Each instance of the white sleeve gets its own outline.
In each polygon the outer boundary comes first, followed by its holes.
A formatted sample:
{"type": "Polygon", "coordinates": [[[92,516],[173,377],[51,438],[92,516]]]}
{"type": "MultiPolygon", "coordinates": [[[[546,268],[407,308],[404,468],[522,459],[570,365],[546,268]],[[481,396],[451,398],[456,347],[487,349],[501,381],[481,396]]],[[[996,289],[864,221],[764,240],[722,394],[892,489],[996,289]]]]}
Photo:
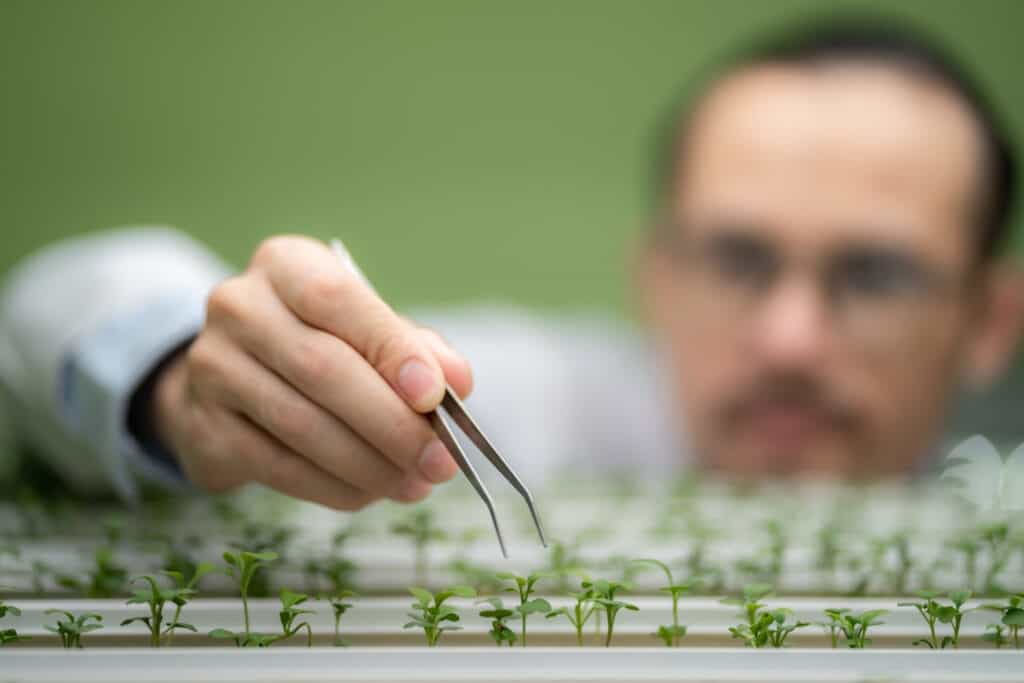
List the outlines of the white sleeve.
{"type": "Polygon", "coordinates": [[[205,301],[210,289],[230,272],[222,262],[187,236],[166,228],[147,227],[123,229],[60,242],[26,258],[10,273],[0,293],[0,400],[20,438],[25,439],[70,486],[87,493],[114,491],[125,500],[135,497],[141,479],[170,486],[184,485],[179,475],[145,452],[126,429],[129,398],[159,362],[198,332],[204,320],[205,301]]]}

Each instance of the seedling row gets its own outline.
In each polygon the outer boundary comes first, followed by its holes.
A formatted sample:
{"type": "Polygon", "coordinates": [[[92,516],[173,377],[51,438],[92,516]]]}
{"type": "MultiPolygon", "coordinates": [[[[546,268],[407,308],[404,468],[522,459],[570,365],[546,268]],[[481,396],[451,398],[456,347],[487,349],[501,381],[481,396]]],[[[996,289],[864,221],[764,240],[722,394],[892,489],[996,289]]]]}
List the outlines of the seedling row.
{"type": "Polygon", "coordinates": [[[150,648],[170,647],[180,631],[193,645],[200,636],[239,647],[266,648],[279,643],[314,645],[314,616],[321,612],[330,615],[331,630],[324,629],[323,619],[315,621],[320,643],[329,635],[332,646],[347,645],[345,634],[352,633],[363,643],[393,642],[399,627],[421,634],[427,647],[437,646],[445,634],[463,631],[470,615],[478,618],[469,635],[484,633],[498,646],[527,647],[528,633],[548,644],[565,640],[570,633],[575,646],[612,645],[618,623],[620,639],[654,638],[667,647],[679,647],[686,636],[706,642],[737,641],[750,648],[783,648],[798,632],[806,642],[816,630],[822,642],[807,644],[865,650],[890,614],[899,613],[885,636],[892,646],[903,636],[910,645],[934,650],[959,649],[962,645],[1020,649],[1024,618],[1024,594],[1011,595],[997,601],[973,601],[970,591],[957,591],[945,596],[924,591],[911,600],[839,606],[806,599],[771,600],[773,587],[762,584],[747,585],[741,594],[709,603],[707,598],[685,599],[693,584],[677,581],[668,565],[648,557],[632,562],[664,573],[663,597],[630,598],[631,585],[577,575],[578,588],[562,597],[541,597],[542,586],[563,578],[550,572],[536,572],[524,577],[509,573],[498,573],[499,592],[485,596],[471,586],[454,586],[434,592],[422,587],[409,587],[412,602],[403,608],[394,599],[357,601],[350,589],[315,597],[282,588],[275,616],[267,600],[254,603],[248,591],[259,571],[277,560],[275,553],[225,552],[222,571],[237,583],[240,601],[197,601],[199,580],[219,569],[211,564],[200,564],[189,577],[172,570],[135,578],[136,593],[113,611],[109,601],[29,601],[22,606],[0,602],[0,619],[8,622],[0,633],[0,645],[49,644],[41,629],[56,635],[64,649],[82,649],[86,637],[105,631],[105,640],[136,640],[143,633],[150,648]],[[641,615],[624,634],[620,617],[626,614],[641,615]],[[699,624],[686,623],[691,609],[699,624]],[[258,619],[253,620],[252,605],[259,605],[258,619]],[[9,622],[25,620],[20,630],[9,622]],[[907,620],[912,611],[921,619],[907,620]]]}

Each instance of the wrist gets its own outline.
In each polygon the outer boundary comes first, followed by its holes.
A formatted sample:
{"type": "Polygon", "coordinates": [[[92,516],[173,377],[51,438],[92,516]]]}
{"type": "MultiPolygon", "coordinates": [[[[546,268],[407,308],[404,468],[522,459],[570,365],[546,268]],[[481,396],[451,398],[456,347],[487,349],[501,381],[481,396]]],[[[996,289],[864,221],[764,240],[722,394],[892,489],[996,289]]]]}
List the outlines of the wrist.
{"type": "Polygon", "coordinates": [[[186,371],[185,354],[183,350],[173,355],[159,370],[155,378],[149,409],[149,421],[154,439],[177,460],[179,456],[179,442],[177,424],[181,418],[185,395],[186,371]]]}

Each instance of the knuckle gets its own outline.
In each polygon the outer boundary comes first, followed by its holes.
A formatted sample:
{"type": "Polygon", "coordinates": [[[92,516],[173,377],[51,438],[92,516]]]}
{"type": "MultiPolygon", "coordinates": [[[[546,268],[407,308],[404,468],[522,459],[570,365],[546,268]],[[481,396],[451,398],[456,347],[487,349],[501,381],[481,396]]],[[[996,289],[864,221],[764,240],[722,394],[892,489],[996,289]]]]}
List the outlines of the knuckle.
{"type": "Polygon", "coordinates": [[[339,268],[337,272],[333,271],[312,273],[304,279],[296,293],[295,300],[296,313],[301,317],[308,320],[319,321],[326,320],[336,308],[337,304],[349,295],[351,281],[339,268]]]}
{"type": "Polygon", "coordinates": [[[236,277],[227,279],[212,289],[207,299],[207,315],[210,320],[223,320],[236,321],[246,319],[248,312],[248,294],[241,278],[236,277]]]}
{"type": "Polygon", "coordinates": [[[199,380],[215,375],[220,372],[221,358],[215,347],[201,334],[189,347],[185,354],[185,362],[189,377],[195,388],[199,380]]]}
{"type": "Polygon", "coordinates": [[[290,252],[295,245],[296,237],[287,235],[276,235],[263,240],[255,249],[250,263],[254,266],[260,266],[275,262],[286,254],[290,252]]]}

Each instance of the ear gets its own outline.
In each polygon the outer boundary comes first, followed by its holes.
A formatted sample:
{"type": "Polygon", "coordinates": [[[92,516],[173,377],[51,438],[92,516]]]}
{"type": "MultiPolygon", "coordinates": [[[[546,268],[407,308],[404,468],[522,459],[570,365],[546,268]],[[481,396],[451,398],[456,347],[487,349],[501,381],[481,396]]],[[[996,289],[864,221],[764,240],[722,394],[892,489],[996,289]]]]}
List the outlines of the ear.
{"type": "Polygon", "coordinates": [[[963,378],[968,389],[984,390],[1003,374],[1013,361],[1024,329],[1024,264],[1008,261],[991,268],[982,286],[978,313],[974,320],[966,352],[963,378]]]}

